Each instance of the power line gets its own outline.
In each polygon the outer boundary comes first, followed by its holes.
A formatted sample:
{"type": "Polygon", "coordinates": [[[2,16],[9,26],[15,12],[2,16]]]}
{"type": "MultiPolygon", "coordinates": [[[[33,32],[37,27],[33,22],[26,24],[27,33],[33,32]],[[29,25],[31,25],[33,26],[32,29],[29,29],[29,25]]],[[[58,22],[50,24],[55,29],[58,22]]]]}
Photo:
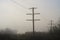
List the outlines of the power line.
{"type": "Polygon", "coordinates": [[[10,0],[17,4],[26,9],[27,9],[27,8],[19,3],[16,2],[16,1],[10,0]]]}
{"type": "Polygon", "coordinates": [[[13,2],[17,4],[26,10],[27,10],[29,9],[19,3],[15,2],[17,1],[11,0],[13,2]]]}

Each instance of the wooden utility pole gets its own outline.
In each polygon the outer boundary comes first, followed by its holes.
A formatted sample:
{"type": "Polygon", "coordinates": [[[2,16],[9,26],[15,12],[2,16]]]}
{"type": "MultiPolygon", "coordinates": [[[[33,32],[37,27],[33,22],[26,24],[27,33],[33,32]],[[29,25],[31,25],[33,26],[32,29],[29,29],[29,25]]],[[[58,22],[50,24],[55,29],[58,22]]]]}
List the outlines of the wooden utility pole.
{"type": "Polygon", "coordinates": [[[51,19],[51,28],[53,24],[52,22],[53,22],[51,19]]]}
{"type": "Polygon", "coordinates": [[[52,30],[53,24],[54,26],[53,20],[50,20],[50,25],[49,23],[50,27],[50,32],[52,30]]]}
{"type": "Polygon", "coordinates": [[[33,37],[35,33],[35,24],[34,26],[35,21],[40,21],[40,19],[34,19],[34,15],[41,14],[39,13],[34,13],[34,9],[37,9],[34,7],[33,7],[29,9],[32,9],[32,14],[30,13],[26,15],[32,15],[32,19],[28,19],[27,21],[32,21],[33,31],[33,37]]]}

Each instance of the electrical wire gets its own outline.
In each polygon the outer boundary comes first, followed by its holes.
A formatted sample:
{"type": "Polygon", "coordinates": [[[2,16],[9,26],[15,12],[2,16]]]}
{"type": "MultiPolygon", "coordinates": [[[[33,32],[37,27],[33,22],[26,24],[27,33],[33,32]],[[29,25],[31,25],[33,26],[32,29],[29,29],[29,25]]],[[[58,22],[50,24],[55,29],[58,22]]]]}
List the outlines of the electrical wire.
{"type": "Polygon", "coordinates": [[[15,2],[17,1],[11,0],[13,2],[17,4],[26,10],[30,11],[27,9],[29,8],[27,8],[19,3],[15,2]]]}

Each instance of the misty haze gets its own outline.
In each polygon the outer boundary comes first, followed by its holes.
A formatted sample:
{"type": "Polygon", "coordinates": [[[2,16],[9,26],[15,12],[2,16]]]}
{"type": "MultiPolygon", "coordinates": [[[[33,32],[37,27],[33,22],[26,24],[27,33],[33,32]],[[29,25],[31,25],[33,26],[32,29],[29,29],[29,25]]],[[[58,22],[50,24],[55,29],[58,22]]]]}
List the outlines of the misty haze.
{"type": "Polygon", "coordinates": [[[60,40],[60,0],[0,0],[0,40],[60,40]]]}

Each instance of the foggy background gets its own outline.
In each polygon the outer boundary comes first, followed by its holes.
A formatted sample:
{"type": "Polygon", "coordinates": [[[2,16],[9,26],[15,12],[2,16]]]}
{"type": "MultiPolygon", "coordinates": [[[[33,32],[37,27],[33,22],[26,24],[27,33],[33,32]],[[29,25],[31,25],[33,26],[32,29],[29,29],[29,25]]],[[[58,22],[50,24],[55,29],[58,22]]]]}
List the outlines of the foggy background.
{"type": "Polygon", "coordinates": [[[32,31],[32,22],[27,22],[26,19],[31,19],[31,16],[26,15],[27,13],[31,13],[31,10],[29,8],[31,8],[31,7],[37,7],[37,9],[35,10],[36,13],[40,13],[40,15],[36,15],[35,18],[37,18],[38,19],[39,17],[40,21],[39,22],[35,22],[35,29],[36,31],[47,31],[49,27],[50,21],[51,19],[54,20],[54,23],[57,22],[58,19],[60,16],[59,16],[60,14],[59,13],[60,13],[60,0],[0,0],[0,29],[11,28],[11,29],[16,30],[20,33],[23,33],[28,31],[32,31]],[[16,1],[16,2],[13,1],[16,1]],[[17,3],[16,2],[17,2],[17,3]]]}

